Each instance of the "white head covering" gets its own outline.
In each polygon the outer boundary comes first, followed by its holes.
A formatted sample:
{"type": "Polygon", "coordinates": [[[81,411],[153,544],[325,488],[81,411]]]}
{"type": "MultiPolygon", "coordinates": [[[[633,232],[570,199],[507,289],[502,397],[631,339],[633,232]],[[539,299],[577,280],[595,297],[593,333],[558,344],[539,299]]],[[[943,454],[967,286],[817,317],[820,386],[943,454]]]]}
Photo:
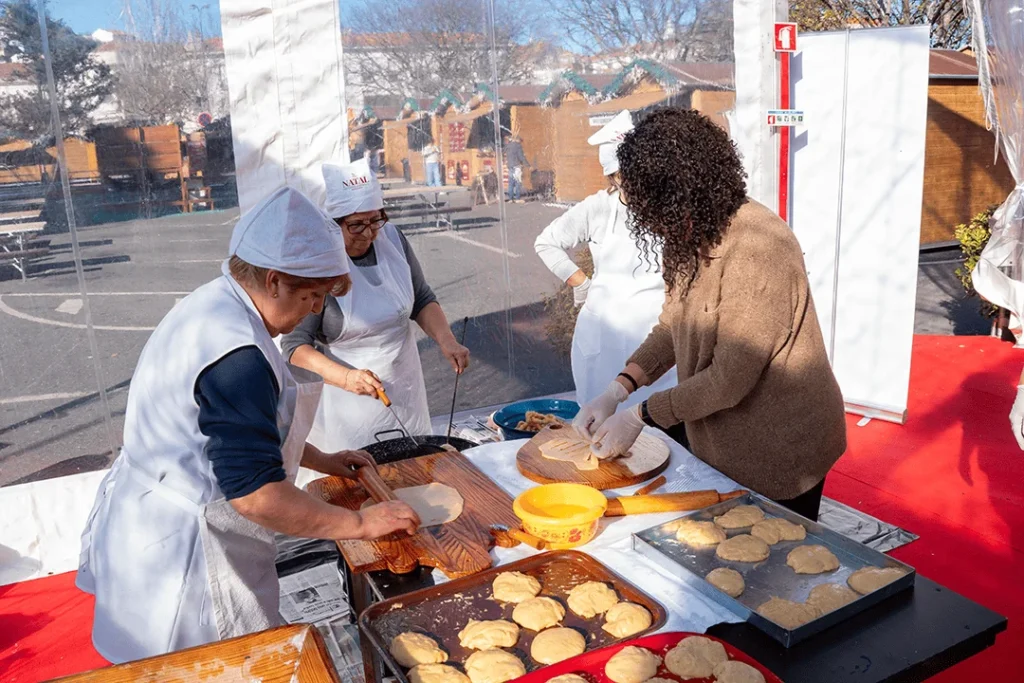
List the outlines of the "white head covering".
{"type": "Polygon", "coordinates": [[[605,176],[611,175],[619,171],[619,164],[617,156],[617,151],[627,133],[633,130],[633,124],[631,114],[628,110],[623,110],[587,140],[589,145],[599,146],[599,159],[605,176]]]}
{"type": "Polygon", "coordinates": [[[252,265],[302,277],[321,278],[336,277],[350,272],[343,239],[339,226],[310,200],[298,191],[287,186],[277,190],[240,218],[233,231],[228,256],[235,255],[252,265]]]}
{"type": "Polygon", "coordinates": [[[383,197],[379,180],[371,170],[367,159],[363,158],[348,164],[324,163],[322,169],[326,190],[325,211],[333,218],[341,218],[357,213],[383,209],[383,197]]]}

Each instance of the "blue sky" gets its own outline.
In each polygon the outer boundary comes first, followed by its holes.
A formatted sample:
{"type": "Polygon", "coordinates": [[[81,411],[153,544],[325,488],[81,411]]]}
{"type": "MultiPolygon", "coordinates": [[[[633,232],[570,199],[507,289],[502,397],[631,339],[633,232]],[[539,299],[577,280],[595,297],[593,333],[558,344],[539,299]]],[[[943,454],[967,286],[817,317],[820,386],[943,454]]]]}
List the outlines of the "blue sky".
{"type": "MultiPolygon", "coordinates": [[[[78,34],[90,34],[98,28],[115,29],[122,27],[121,13],[124,5],[123,0],[46,0],[50,16],[64,21],[78,34]]],[[[207,12],[207,26],[215,29],[215,33],[219,34],[219,0],[175,0],[186,13],[205,7],[207,12]]]]}

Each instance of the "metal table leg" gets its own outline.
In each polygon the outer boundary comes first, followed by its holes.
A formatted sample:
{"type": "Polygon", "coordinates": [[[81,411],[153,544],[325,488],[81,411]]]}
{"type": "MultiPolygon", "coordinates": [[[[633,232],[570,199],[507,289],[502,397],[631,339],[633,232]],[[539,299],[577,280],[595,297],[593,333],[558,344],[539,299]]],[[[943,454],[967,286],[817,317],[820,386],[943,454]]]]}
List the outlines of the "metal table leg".
{"type": "MultiPolygon", "coordinates": [[[[366,635],[360,633],[360,646],[363,660],[365,683],[381,683],[383,664],[366,635]]],[[[357,617],[374,601],[371,588],[365,574],[351,574],[351,587],[353,604],[357,617]]]]}

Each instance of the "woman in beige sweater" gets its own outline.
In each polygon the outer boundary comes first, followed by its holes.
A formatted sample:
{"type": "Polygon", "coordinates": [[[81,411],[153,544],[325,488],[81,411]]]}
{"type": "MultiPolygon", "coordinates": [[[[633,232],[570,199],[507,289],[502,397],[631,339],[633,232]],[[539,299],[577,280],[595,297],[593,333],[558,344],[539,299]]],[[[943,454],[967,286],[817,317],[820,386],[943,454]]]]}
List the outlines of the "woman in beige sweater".
{"type": "Polygon", "coordinates": [[[573,426],[594,442],[599,458],[626,453],[646,424],[663,429],[697,456],[741,484],[815,520],[827,472],[846,449],[844,402],[828,362],[800,248],[789,226],[770,210],[747,197],[743,170],[736,150],[726,133],[701,114],[690,110],[663,109],[647,117],[625,140],[619,151],[622,178],[621,193],[630,210],[630,228],[643,249],[661,246],[667,295],[660,321],[628,361],[625,369],[603,394],[582,408],[573,426]],[[657,380],[675,364],[679,383],[633,408],[615,411],[630,393],[657,380]]]}

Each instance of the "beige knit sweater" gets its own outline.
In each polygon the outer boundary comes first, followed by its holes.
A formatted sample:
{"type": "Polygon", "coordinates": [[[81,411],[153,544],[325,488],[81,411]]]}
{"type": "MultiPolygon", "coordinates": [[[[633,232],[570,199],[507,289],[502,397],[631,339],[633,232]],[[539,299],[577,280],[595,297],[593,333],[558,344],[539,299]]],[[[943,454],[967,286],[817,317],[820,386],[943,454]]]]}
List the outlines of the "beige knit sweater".
{"type": "Polygon", "coordinates": [[[846,448],[844,402],[828,361],[807,278],[801,249],[789,226],[765,206],[750,200],[738,211],[708,263],[702,263],[691,288],[676,287],[667,296],[659,322],[632,358],[653,382],[676,364],[679,385],[651,396],[647,404],[652,419],[663,428],[684,422],[694,454],[744,486],[774,499],[788,499],[803,493],[819,483],[846,448]]]}

